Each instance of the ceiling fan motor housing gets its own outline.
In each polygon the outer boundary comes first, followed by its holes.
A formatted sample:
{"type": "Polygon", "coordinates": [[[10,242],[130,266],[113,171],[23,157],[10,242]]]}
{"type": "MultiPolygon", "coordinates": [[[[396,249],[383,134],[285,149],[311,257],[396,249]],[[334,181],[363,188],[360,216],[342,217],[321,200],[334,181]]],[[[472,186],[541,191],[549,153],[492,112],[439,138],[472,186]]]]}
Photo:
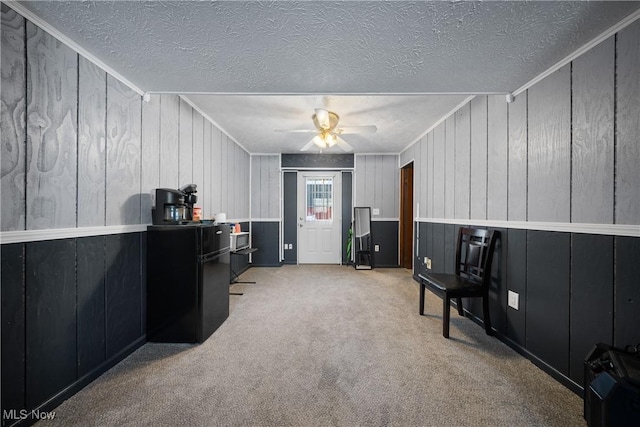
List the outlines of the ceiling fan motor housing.
{"type": "Polygon", "coordinates": [[[335,113],[330,111],[317,109],[312,118],[314,125],[320,130],[333,130],[337,125],[339,120],[339,116],[335,113]]]}

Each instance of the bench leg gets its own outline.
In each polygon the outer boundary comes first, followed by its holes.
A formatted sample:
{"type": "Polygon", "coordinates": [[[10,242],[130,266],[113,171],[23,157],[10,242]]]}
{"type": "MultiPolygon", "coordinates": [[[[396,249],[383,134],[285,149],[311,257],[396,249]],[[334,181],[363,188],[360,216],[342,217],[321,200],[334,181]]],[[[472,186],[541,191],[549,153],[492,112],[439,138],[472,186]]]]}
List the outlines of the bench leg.
{"type": "Polygon", "coordinates": [[[489,309],[488,296],[484,296],[483,298],[482,296],[483,306],[483,315],[484,319],[483,319],[485,330],[487,335],[493,335],[493,333],[491,325],[490,314],[489,309]]]}
{"type": "Polygon", "coordinates": [[[425,287],[424,283],[420,282],[420,291],[419,310],[419,314],[422,315],[424,314],[424,305],[425,291],[425,287]]]}
{"type": "Polygon", "coordinates": [[[462,302],[461,298],[457,297],[459,298],[456,298],[457,306],[458,313],[459,315],[464,317],[464,313],[463,309],[462,302]]]}
{"type": "Polygon", "coordinates": [[[445,294],[443,297],[443,335],[445,338],[449,338],[449,333],[450,311],[450,300],[449,296],[445,294]]]}

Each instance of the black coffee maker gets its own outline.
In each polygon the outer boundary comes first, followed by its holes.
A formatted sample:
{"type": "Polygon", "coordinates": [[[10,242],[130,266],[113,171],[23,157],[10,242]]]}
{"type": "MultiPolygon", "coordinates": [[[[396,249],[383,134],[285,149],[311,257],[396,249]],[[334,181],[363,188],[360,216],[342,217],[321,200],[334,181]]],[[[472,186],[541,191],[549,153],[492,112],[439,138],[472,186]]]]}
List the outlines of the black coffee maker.
{"type": "Polygon", "coordinates": [[[197,197],[195,194],[197,191],[197,184],[188,184],[182,187],[178,190],[183,193],[184,197],[184,203],[186,207],[186,212],[187,220],[189,221],[193,220],[193,207],[197,201],[197,197]]]}
{"type": "Polygon", "coordinates": [[[160,225],[181,224],[191,221],[193,217],[193,205],[197,202],[196,189],[196,184],[189,184],[177,190],[164,188],[159,188],[155,190],[155,205],[152,211],[152,221],[154,225],[160,225]]]}

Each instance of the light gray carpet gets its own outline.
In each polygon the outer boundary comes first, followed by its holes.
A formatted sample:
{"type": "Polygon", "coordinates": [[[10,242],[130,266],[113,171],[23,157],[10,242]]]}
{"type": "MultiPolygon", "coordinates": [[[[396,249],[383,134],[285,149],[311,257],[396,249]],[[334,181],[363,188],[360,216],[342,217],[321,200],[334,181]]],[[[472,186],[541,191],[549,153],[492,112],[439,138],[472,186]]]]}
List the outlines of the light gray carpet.
{"type": "Polygon", "coordinates": [[[441,300],[428,292],[425,316],[418,316],[418,286],[405,269],[378,269],[360,272],[345,266],[284,266],[280,268],[251,268],[241,278],[259,282],[254,285],[234,285],[233,290],[246,293],[242,296],[231,296],[231,315],[224,324],[202,345],[168,344],[147,344],[56,409],[56,419],[42,425],[160,426],[165,425],[270,426],[584,426],[581,399],[493,337],[488,337],[480,326],[452,311],[451,340],[442,338],[441,300]]]}

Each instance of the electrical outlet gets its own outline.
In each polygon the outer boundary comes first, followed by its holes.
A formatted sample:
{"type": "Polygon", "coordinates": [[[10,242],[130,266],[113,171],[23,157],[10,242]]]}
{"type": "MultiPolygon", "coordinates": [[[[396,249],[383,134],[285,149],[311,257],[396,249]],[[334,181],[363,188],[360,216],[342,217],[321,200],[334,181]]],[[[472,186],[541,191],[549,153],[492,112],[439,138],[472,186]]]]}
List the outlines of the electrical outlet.
{"type": "Polygon", "coordinates": [[[508,306],[516,310],[519,310],[519,294],[510,290],[508,292],[508,306]]]}
{"type": "Polygon", "coordinates": [[[380,211],[379,213],[379,208],[373,208],[372,211],[372,215],[379,215],[380,211]]]}
{"type": "Polygon", "coordinates": [[[379,252],[380,247],[379,246],[377,243],[375,246],[374,244],[374,250],[375,252],[379,252]]]}
{"type": "Polygon", "coordinates": [[[425,260],[426,268],[430,270],[432,267],[432,260],[430,258],[426,257],[425,256],[425,260]]]}

